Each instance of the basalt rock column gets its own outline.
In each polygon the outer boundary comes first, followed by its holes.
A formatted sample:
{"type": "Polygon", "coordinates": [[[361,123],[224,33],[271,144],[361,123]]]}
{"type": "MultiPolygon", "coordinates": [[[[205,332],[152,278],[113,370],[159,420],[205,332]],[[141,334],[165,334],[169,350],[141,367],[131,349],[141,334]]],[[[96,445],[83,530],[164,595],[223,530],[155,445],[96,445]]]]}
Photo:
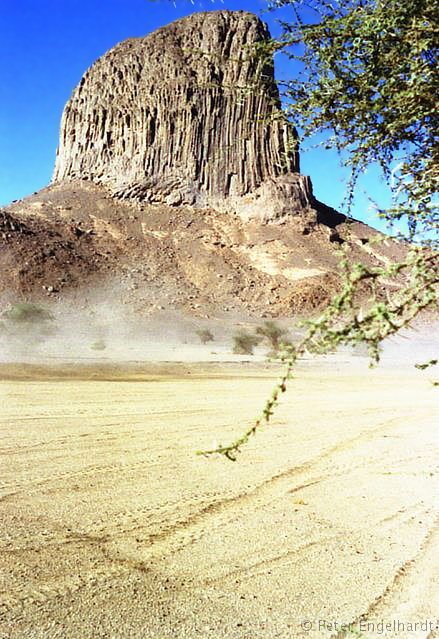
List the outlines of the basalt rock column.
{"type": "Polygon", "coordinates": [[[299,175],[298,153],[294,150],[295,132],[282,113],[271,59],[260,57],[260,46],[269,40],[268,28],[255,16],[246,12],[215,11],[195,14],[170,24],[145,37],[128,40],[119,44],[102,57],[86,72],[64,110],[54,180],[87,179],[107,185],[115,196],[177,205],[212,206],[237,212],[246,218],[253,217],[271,219],[309,206],[311,196],[309,179],[299,175]]]}

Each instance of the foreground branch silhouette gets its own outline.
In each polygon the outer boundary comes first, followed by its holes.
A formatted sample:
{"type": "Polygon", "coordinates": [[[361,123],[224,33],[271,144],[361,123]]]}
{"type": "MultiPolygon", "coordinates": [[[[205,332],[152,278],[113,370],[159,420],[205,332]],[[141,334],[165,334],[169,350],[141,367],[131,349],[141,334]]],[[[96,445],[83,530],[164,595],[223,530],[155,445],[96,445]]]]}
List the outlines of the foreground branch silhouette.
{"type": "MultiPolygon", "coordinates": [[[[389,209],[379,211],[379,216],[387,222],[393,237],[406,243],[406,258],[382,268],[372,268],[360,263],[350,264],[346,249],[341,261],[342,281],[341,290],[319,317],[305,322],[306,334],[297,344],[286,346],[281,359],[285,364],[285,370],[256,420],[243,434],[229,444],[198,452],[202,455],[221,454],[234,461],[244,444],[264,426],[270,423],[281,394],[285,392],[296,363],[305,353],[325,354],[342,345],[366,344],[373,364],[379,361],[381,341],[406,327],[423,311],[437,306],[437,291],[439,280],[439,215],[435,196],[438,173],[437,115],[435,101],[435,87],[438,81],[437,44],[438,7],[424,0],[404,4],[395,1],[361,0],[330,2],[323,0],[274,0],[272,8],[291,8],[291,21],[282,21],[283,35],[260,49],[260,55],[285,54],[301,66],[297,78],[282,83],[288,116],[307,139],[316,133],[325,134],[323,146],[339,150],[351,172],[346,197],[346,206],[349,214],[358,178],[371,164],[380,166],[392,192],[393,202],[389,209]],[[396,292],[389,293],[389,279],[395,283],[396,292]],[[367,293],[368,303],[360,303],[367,293]]],[[[374,241],[395,241],[384,235],[374,241]]]]}

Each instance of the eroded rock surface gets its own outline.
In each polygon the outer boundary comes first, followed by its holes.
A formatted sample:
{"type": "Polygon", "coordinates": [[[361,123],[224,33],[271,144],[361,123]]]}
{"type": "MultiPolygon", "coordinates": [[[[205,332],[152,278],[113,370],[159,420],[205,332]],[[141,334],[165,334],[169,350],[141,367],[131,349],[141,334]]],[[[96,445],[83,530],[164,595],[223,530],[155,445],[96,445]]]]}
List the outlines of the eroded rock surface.
{"type": "Polygon", "coordinates": [[[130,39],[116,46],[101,58],[86,72],[65,108],[61,128],[61,136],[54,177],[55,182],[78,178],[105,184],[115,196],[171,205],[184,204],[235,211],[244,218],[275,219],[311,205],[312,197],[309,179],[300,175],[295,132],[282,113],[271,58],[261,59],[260,48],[270,37],[267,26],[252,14],[240,11],[214,11],[195,14],[170,24],[145,37],[130,39]]]}

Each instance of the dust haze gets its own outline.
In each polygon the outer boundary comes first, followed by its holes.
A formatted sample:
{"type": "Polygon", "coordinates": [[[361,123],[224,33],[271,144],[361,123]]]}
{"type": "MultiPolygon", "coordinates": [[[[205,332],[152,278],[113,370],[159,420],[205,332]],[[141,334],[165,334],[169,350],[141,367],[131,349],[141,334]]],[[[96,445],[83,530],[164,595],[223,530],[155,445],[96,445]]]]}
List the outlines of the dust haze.
{"type": "MultiPolygon", "coordinates": [[[[0,335],[0,362],[29,362],[46,364],[59,362],[127,362],[172,361],[258,360],[264,359],[269,349],[267,344],[261,344],[252,356],[245,357],[233,355],[233,335],[240,330],[252,331],[267,318],[258,320],[236,316],[219,318],[210,318],[189,316],[178,310],[171,310],[158,303],[137,311],[118,301],[119,286],[115,285],[113,290],[84,290],[81,304],[81,294],[72,302],[64,301],[42,303],[37,305],[51,313],[52,319],[43,323],[31,321],[19,324],[3,320],[0,335]],[[209,330],[213,339],[204,345],[198,333],[203,330],[209,330]]],[[[290,329],[289,336],[298,335],[294,320],[278,321],[281,326],[290,329]]],[[[4,312],[14,304],[2,302],[0,312],[4,312]]]]}
{"type": "MultiPolygon", "coordinates": [[[[251,355],[236,355],[233,351],[233,336],[242,331],[252,333],[270,317],[266,312],[259,318],[228,313],[218,317],[194,316],[158,303],[147,305],[142,309],[135,309],[120,301],[120,283],[115,283],[102,289],[85,289],[72,299],[42,302],[36,305],[50,314],[52,319],[44,322],[32,321],[19,323],[5,320],[6,310],[21,302],[1,301],[0,306],[0,362],[42,363],[102,363],[159,362],[248,361],[259,362],[268,361],[269,344],[263,339],[251,355]],[[203,330],[209,331],[212,339],[204,344],[199,334],[203,330]]],[[[434,357],[439,341],[439,324],[428,319],[383,342],[381,366],[403,365],[409,367],[420,361],[434,357]]],[[[325,356],[324,360],[368,364],[367,350],[363,345],[355,348],[345,347],[325,356]]],[[[300,338],[305,329],[299,318],[276,318],[275,323],[286,331],[286,338],[294,342],[300,338]]]]}

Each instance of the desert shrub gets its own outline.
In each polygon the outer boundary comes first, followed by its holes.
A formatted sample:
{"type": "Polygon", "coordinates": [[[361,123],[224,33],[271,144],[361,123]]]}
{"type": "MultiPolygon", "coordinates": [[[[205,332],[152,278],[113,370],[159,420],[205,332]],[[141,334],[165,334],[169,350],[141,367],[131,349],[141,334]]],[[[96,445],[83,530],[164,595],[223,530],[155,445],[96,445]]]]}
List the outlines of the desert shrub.
{"type": "Polygon", "coordinates": [[[33,303],[23,302],[21,303],[17,303],[12,305],[2,313],[2,317],[12,322],[17,323],[37,324],[52,321],[54,320],[54,316],[45,308],[33,303]]]}
{"type": "Polygon", "coordinates": [[[253,355],[254,348],[258,345],[261,339],[259,336],[243,331],[238,331],[233,337],[234,346],[233,347],[233,354],[249,355],[253,355]]]}
{"type": "Polygon", "coordinates": [[[196,331],[196,333],[199,337],[202,344],[205,344],[209,342],[214,341],[214,336],[210,330],[208,329],[200,329],[196,331]]]}
{"type": "Polygon", "coordinates": [[[288,339],[282,339],[279,344],[278,348],[276,350],[272,349],[267,352],[267,357],[271,359],[279,359],[283,360],[289,353],[293,347],[293,342],[288,339]]]}
{"type": "Polygon", "coordinates": [[[43,341],[54,334],[57,329],[53,314],[48,309],[34,303],[24,302],[13,304],[1,313],[1,325],[0,334],[15,342],[21,343],[24,339],[28,345],[31,346],[43,341]]]}
{"type": "Polygon", "coordinates": [[[270,346],[270,350],[268,354],[269,357],[277,357],[282,347],[282,345],[288,342],[286,336],[288,332],[287,329],[282,328],[273,321],[271,320],[266,320],[263,325],[257,327],[256,334],[268,340],[270,346]],[[281,338],[285,336],[285,340],[281,338]]]}
{"type": "Polygon", "coordinates": [[[91,349],[97,351],[101,351],[106,349],[106,345],[103,339],[99,339],[92,343],[90,346],[91,349]]]}

